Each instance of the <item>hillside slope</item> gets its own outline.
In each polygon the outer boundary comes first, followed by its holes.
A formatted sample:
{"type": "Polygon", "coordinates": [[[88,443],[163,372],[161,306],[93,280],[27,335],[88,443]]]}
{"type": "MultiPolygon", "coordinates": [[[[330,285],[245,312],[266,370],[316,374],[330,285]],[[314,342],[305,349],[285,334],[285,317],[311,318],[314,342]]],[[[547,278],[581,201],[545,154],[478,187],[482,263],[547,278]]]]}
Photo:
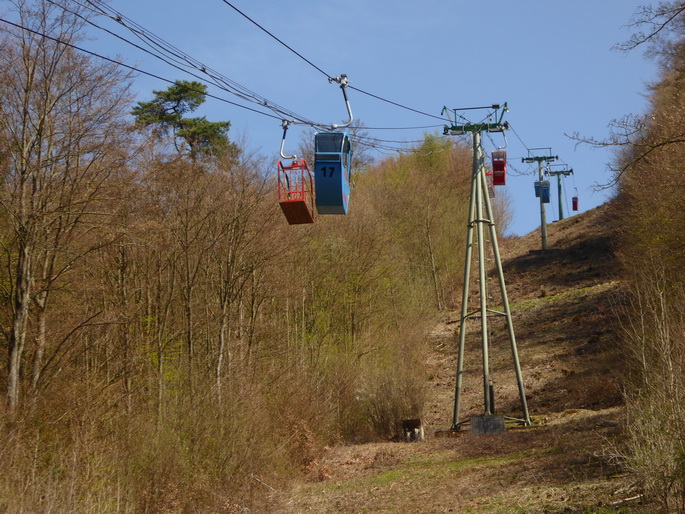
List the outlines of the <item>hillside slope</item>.
{"type": "MultiPolygon", "coordinates": [[[[616,450],[621,444],[622,401],[616,377],[621,371],[621,354],[612,320],[612,295],[619,287],[617,267],[612,252],[617,227],[604,206],[549,226],[549,250],[541,253],[539,232],[502,242],[502,255],[530,412],[534,420],[533,428],[513,428],[498,436],[477,436],[463,430],[454,437],[437,437],[436,432],[450,428],[455,383],[457,312],[439,322],[429,339],[430,350],[427,365],[426,442],[414,443],[387,442],[331,448],[313,468],[309,480],[296,484],[291,491],[271,494],[270,512],[393,512],[522,511],[569,512],[627,508],[637,511],[648,508],[637,504],[630,480],[617,466],[616,450]]],[[[498,413],[521,417],[506,331],[493,323],[491,357],[498,413]]],[[[468,335],[461,420],[482,412],[482,375],[478,334],[468,335]]]]}

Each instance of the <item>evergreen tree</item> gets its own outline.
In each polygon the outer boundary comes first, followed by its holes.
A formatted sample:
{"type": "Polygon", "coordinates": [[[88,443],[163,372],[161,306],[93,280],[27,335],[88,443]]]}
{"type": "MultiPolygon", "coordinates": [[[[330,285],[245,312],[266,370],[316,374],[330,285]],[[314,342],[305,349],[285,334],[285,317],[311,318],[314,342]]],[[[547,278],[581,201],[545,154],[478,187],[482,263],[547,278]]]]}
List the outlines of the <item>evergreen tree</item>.
{"type": "Polygon", "coordinates": [[[134,116],[138,125],[144,127],[151,127],[161,134],[172,134],[176,148],[180,152],[186,148],[193,159],[201,155],[216,155],[228,153],[239,154],[239,148],[227,138],[227,133],[230,128],[230,122],[210,122],[204,117],[183,117],[188,113],[192,113],[206,101],[207,86],[199,82],[178,80],[165,91],[153,90],[154,98],[149,101],[138,103],[131,112],[134,116]]]}

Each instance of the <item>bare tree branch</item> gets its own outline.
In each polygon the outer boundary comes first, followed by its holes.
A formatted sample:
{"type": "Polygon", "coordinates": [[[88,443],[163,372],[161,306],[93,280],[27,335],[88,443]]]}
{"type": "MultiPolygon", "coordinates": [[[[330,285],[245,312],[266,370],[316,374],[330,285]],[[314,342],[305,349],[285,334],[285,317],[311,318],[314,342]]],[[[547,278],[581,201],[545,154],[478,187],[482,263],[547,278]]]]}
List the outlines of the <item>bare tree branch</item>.
{"type": "Polygon", "coordinates": [[[679,1],[671,3],[663,2],[656,7],[650,6],[641,6],[633,17],[633,21],[627,26],[636,28],[646,26],[646,30],[642,30],[633,34],[629,40],[623,43],[616,45],[616,48],[623,51],[629,51],[634,49],[641,45],[654,40],[663,33],[673,29],[673,25],[676,20],[685,10],[685,2],[679,1]]]}

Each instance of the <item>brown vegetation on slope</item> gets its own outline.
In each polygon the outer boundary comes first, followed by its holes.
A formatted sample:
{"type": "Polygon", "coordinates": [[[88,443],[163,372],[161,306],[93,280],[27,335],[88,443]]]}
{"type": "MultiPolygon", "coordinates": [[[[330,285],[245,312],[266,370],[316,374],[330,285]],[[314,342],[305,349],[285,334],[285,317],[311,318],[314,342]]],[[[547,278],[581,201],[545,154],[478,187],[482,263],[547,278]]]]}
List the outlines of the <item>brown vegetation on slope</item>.
{"type": "MultiPolygon", "coordinates": [[[[274,162],[248,154],[227,139],[228,123],[182,118],[205,100],[202,86],[176,82],[170,95],[156,91],[154,104],[182,116],[139,116],[135,125],[128,96],[129,78],[112,64],[103,65],[58,42],[79,39],[89,10],[73,13],[45,0],[8,1],[8,9],[32,34],[10,27],[0,27],[0,238],[0,360],[0,392],[7,400],[0,410],[0,511],[124,512],[219,511],[254,502],[264,491],[306,471],[326,443],[388,437],[396,430],[396,419],[417,415],[423,406],[422,348],[414,344],[434,311],[450,303],[461,264],[449,249],[464,235],[458,232],[470,153],[465,146],[429,136],[414,155],[402,155],[354,175],[353,209],[348,216],[322,216],[311,226],[288,226],[277,204],[274,162]],[[221,137],[198,140],[189,127],[210,129],[221,137]],[[59,36],[59,41],[39,36],[44,32],[59,36]]],[[[365,151],[356,151],[355,164],[365,151]]]]}
{"type": "MultiPolygon", "coordinates": [[[[279,512],[411,512],[509,511],[574,512],[603,507],[650,511],[648,505],[640,505],[631,479],[621,471],[617,449],[621,447],[623,406],[617,375],[621,373],[623,358],[613,321],[612,297],[620,283],[614,252],[616,224],[609,204],[549,226],[549,252],[540,252],[538,231],[503,243],[503,258],[529,405],[535,424],[530,428],[511,428],[505,435],[479,436],[461,431],[456,438],[435,437],[436,431],[450,428],[454,391],[456,314],[441,321],[429,337],[430,350],[427,361],[428,399],[424,418],[428,435],[426,443],[380,443],[332,448],[318,463],[309,483],[298,484],[291,494],[275,497],[270,509],[279,512]]],[[[498,412],[517,416],[518,401],[506,335],[495,329],[492,354],[498,412]]],[[[471,332],[467,338],[465,380],[465,416],[483,413],[479,340],[471,332]]]]}
{"type": "MultiPolygon", "coordinates": [[[[685,369],[682,219],[682,96],[683,43],[666,44],[662,50],[664,77],[655,87],[651,115],[618,125],[624,131],[609,143],[624,146],[618,211],[622,227],[620,255],[630,281],[620,313],[622,336],[617,339],[612,319],[618,268],[612,257],[616,231],[608,207],[550,226],[550,252],[536,251],[537,233],[504,243],[505,265],[534,427],[483,440],[467,434],[411,446],[387,442],[343,447],[351,442],[385,439],[396,433],[397,421],[422,411],[429,432],[449,426],[454,382],[454,314],[445,317],[428,338],[421,334],[435,312],[457,308],[461,231],[470,158],[468,148],[429,135],[415,153],[387,160],[355,177],[354,212],[340,220],[321,219],[314,227],[286,227],[275,203],[269,164],[215,142],[200,153],[164,132],[133,127],[128,107],[128,76],[39,34],[44,30],[76,42],[84,21],[43,0],[17,0],[8,3],[22,23],[38,29],[30,36],[6,27],[2,33],[0,96],[0,237],[0,317],[3,345],[1,435],[0,511],[231,511],[247,505],[287,511],[318,510],[582,509],[626,504],[632,494],[630,478],[615,475],[616,456],[628,455],[629,468],[664,509],[685,509],[684,435],[685,369]],[[628,431],[621,432],[618,373],[628,378],[628,431]],[[313,479],[293,495],[265,497],[305,473],[313,479]],[[617,451],[623,433],[629,434],[629,452],[617,451]],[[622,362],[624,345],[633,360],[622,362]],[[322,459],[322,448],[336,444],[322,459]]],[[[497,412],[519,415],[508,346],[501,325],[491,324],[492,360],[497,412]]],[[[462,418],[481,412],[478,339],[469,334],[462,418]]],[[[682,2],[673,2],[667,12],[683,13],[682,2]]]]}

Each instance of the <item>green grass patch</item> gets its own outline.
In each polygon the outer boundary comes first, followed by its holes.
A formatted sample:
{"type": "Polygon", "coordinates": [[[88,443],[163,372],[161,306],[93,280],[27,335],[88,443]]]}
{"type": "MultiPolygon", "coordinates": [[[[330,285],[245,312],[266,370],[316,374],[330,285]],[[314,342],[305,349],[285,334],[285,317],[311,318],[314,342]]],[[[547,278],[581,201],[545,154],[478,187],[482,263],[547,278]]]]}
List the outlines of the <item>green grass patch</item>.
{"type": "Polygon", "coordinates": [[[515,312],[526,312],[532,310],[537,307],[552,302],[556,302],[570,299],[582,296],[588,294],[596,294],[602,292],[616,284],[616,280],[582,288],[569,290],[555,295],[540,297],[542,298],[533,298],[511,303],[511,310],[515,312]]]}
{"type": "Polygon", "coordinates": [[[324,486],[317,488],[317,492],[334,491],[367,491],[372,488],[389,488],[395,484],[400,484],[415,489],[424,487],[458,473],[474,469],[495,468],[512,465],[536,455],[555,453],[557,448],[539,450],[529,450],[498,456],[481,457],[469,459],[455,459],[454,455],[446,452],[434,453],[419,453],[414,455],[406,461],[399,463],[392,469],[382,471],[377,474],[344,482],[324,486]]]}

